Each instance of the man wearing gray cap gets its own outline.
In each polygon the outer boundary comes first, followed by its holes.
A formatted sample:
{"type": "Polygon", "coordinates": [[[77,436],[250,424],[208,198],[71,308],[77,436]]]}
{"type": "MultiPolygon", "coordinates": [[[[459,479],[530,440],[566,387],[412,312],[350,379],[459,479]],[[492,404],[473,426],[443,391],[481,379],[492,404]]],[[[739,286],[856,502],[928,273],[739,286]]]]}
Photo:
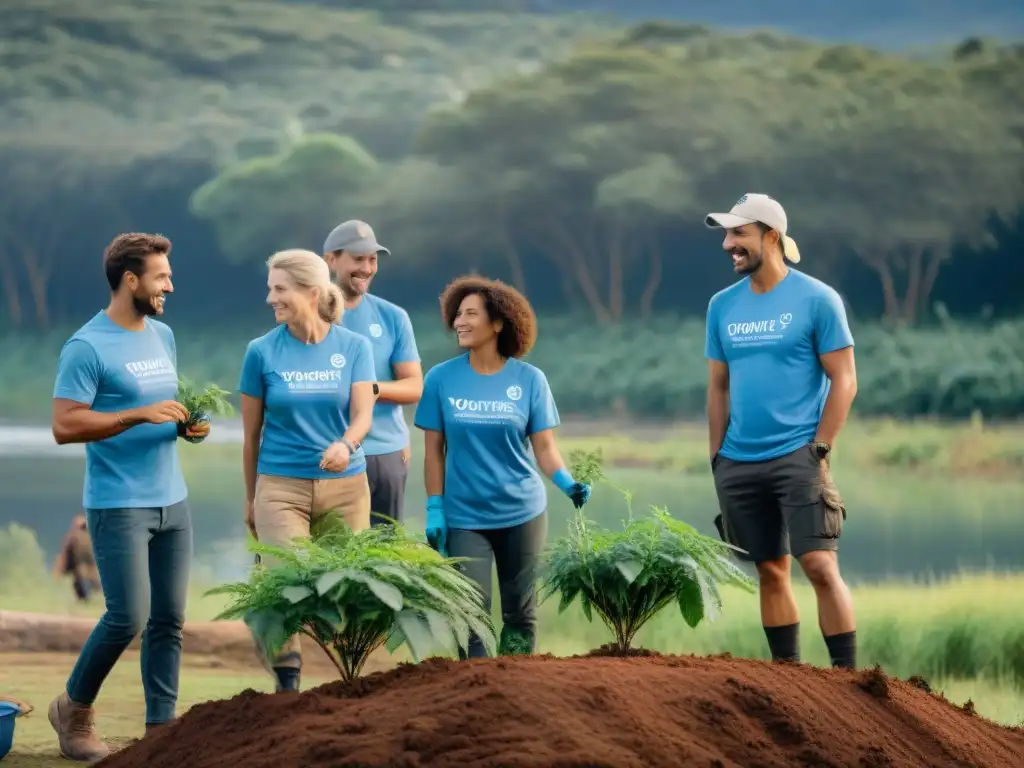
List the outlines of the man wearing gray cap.
{"type": "Polygon", "coordinates": [[[341,322],[346,328],[368,338],[372,346],[377,380],[373,390],[377,396],[371,429],[362,443],[371,493],[372,522],[375,526],[392,520],[402,522],[405,492],[410,454],[409,431],[401,406],[417,404],[422,394],[423,373],[411,322],[405,310],[368,292],[377,270],[379,255],[390,255],[390,251],[378,243],[372,228],[363,221],[349,220],[334,228],[324,242],[324,258],[336,276],[345,300],[345,311],[341,322]]]}
{"type": "Polygon", "coordinates": [[[765,194],[746,194],[728,212],[707,215],[706,226],[726,230],[723,246],[742,279],[712,297],[707,312],[705,355],[709,362],[708,412],[711,467],[721,512],[715,522],[723,539],[745,551],[744,559],[755,562],[760,579],[761,618],[773,660],[800,660],[798,611],[790,580],[790,557],[796,557],[816,593],[820,626],[834,666],[852,668],[856,665],[855,618],[851,595],[840,574],[837,551],[846,511],[830,472],[830,452],[851,408],[857,388],[852,336],[843,304],[835,289],[785,264],[801,260],[795,241],[789,237],[787,215],[779,203],[765,194]]]}

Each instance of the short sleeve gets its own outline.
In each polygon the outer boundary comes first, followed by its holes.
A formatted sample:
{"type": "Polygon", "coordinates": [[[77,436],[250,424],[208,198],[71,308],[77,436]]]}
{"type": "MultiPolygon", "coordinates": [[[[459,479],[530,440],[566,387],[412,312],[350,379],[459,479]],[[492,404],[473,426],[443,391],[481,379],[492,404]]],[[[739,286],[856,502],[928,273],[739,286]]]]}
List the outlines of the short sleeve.
{"type": "Polygon", "coordinates": [[[102,365],[93,346],[84,340],[74,338],[66,342],[59,356],[53,398],[58,399],[66,399],[92,406],[98,391],[102,374],[102,365]]]}
{"type": "Polygon", "coordinates": [[[420,362],[421,358],[418,353],[413,327],[408,313],[398,308],[396,315],[395,342],[390,361],[393,364],[412,362],[420,362]]]}
{"type": "Polygon", "coordinates": [[[443,432],[443,416],[438,369],[435,367],[428,372],[424,379],[423,392],[415,411],[414,423],[417,428],[430,431],[443,432]]]}
{"type": "Polygon", "coordinates": [[[718,306],[714,296],[709,303],[706,315],[705,356],[708,359],[720,362],[727,362],[724,353],[719,336],[718,327],[718,306]]]}
{"type": "Polygon", "coordinates": [[[263,378],[263,357],[255,340],[248,344],[242,364],[238,388],[240,393],[255,398],[262,399],[266,396],[263,378]]]}
{"type": "Polygon", "coordinates": [[[371,346],[369,340],[359,335],[353,334],[356,343],[351,370],[351,383],[364,383],[377,381],[371,346]]]}
{"type": "Polygon", "coordinates": [[[816,355],[822,355],[855,345],[848,323],[846,311],[841,298],[836,291],[829,289],[820,296],[816,306],[814,333],[816,355]]]}
{"type": "Polygon", "coordinates": [[[555,401],[545,374],[537,369],[531,389],[530,410],[525,434],[530,435],[546,430],[555,428],[559,426],[560,420],[555,401]]]}

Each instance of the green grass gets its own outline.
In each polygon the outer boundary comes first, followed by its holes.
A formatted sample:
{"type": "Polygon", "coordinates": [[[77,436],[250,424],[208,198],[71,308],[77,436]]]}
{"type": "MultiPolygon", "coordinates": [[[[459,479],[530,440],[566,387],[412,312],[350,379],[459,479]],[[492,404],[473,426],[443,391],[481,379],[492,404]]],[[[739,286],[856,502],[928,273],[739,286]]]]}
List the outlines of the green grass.
{"type": "MultiPolygon", "coordinates": [[[[19,663],[5,666],[3,680],[4,692],[36,707],[31,714],[18,720],[13,751],[3,761],[4,768],[37,768],[72,765],[57,755],[55,736],[47,720],[47,706],[60,691],[75,660],[71,654],[44,654],[37,661],[27,654],[17,656],[19,663]]],[[[98,729],[113,747],[120,747],[143,735],[145,709],[137,653],[129,651],[115,667],[102,690],[96,704],[98,729]]],[[[185,660],[180,680],[179,714],[204,701],[229,698],[247,688],[267,692],[273,692],[273,685],[268,675],[256,666],[249,672],[185,660]]],[[[308,682],[310,686],[325,682],[312,677],[308,682]]]]}

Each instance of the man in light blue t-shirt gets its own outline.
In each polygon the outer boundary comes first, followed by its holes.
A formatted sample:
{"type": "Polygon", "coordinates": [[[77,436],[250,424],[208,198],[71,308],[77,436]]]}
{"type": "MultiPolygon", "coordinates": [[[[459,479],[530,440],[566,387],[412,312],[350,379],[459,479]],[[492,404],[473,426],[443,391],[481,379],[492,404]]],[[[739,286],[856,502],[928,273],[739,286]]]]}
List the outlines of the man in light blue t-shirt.
{"type": "Polygon", "coordinates": [[[50,704],[49,721],[57,732],[61,754],[74,761],[95,761],[111,752],[96,735],[92,706],[107,675],[137,634],[143,630],[142,669],[147,731],[175,718],[182,638],[192,545],[192,529],[185,482],[179,465],[176,442],[180,436],[197,443],[210,431],[208,422],[186,427],[190,414],[175,398],[178,385],[175,338],[169,327],[154,318],[163,314],[165,296],[173,291],[169,260],[170,242],[161,236],[135,233],[118,236],[104,251],[104,269],[112,293],[110,304],[71,336],[61,351],[53,394],[53,434],[58,444],[85,443],[86,459],[83,503],[107,608],[83,648],[62,694],[50,704]]]}
{"type": "Polygon", "coordinates": [[[411,321],[405,310],[368,292],[378,268],[379,256],[391,254],[389,250],[378,243],[371,227],[360,220],[349,220],[337,226],[327,237],[324,246],[324,255],[337,280],[345,299],[344,327],[370,340],[377,379],[374,390],[377,397],[371,430],[364,443],[374,525],[384,524],[391,520],[402,522],[404,518],[404,499],[410,454],[410,437],[402,406],[416,404],[422,394],[423,374],[411,321]]]}
{"type": "Polygon", "coordinates": [[[755,562],[760,578],[762,622],[774,660],[799,660],[799,618],[790,580],[790,557],[796,557],[816,592],[820,625],[834,666],[855,668],[856,654],[855,617],[850,593],[839,572],[837,552],[846,512],[830,471],[830,454],[857,392],[852,338],[843,304],[835,289],[785,264],[801,260],[795,241],[787,235],[788,219],[780,203],[765,194],[746,194],[726,213],[708,214],[706,225],[727,230],[723,245],[742,280],[716,294],[710,301],[707,316],[705,355],[709,362],[708,416],[711,465],[722,514],[715,520],[724,539],[745,551],[745,558],[755,562]]]}

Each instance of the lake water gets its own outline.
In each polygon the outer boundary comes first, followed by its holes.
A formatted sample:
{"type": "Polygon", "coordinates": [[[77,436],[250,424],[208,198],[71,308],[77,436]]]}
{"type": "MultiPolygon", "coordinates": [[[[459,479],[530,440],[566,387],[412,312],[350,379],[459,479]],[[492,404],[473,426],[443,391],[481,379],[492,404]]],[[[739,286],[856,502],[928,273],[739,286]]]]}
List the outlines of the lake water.
{"type": "MultiPolygon", "coordinates": [[[[842,475],[839,469],[836,476],[850,512],[842,544],[843,571],[854,579],[875,580],[893,576],[941,575],[963,570],[1024,568],[1019,542],[1024,531],[1024,483],[999,484],[880,474],[868,477],[842,475]]],[[[0,529],[14,521],[32,528],[49,557],[53,555],[73,515],[80,511],[84,460],[84,446],[56,446],[47,427],[0,425],[0,529]]],[[[188,482],[198,561],[222,578],[243,573],[249,562],[241,516],[243,492],[240,467],[241,428],[239,422],[220,422],[205,446],[182,446],[181,455],[188,482]]],[[[712,521],[718,509],[710,477],[639,469],[613,471],[614,480],[635,490],[634,513],[643,514],[652,503],[663,507],[708,535],[715,535],[712,521]]],[[[628,516],[621,498],[609,489],[599,489],[586,509],[587,517],[613,529],[628,516]]],[[[420,460],[415,457],[407,488],[406,512],[411,530],[421,530],[425,497],[420,460]]],[[[564,535],[574,512],[567,500],[549,485],[550,536],[564,535]]],[[[571,425],[574,434],[599,430],[598,425],[571,425]]]]}

